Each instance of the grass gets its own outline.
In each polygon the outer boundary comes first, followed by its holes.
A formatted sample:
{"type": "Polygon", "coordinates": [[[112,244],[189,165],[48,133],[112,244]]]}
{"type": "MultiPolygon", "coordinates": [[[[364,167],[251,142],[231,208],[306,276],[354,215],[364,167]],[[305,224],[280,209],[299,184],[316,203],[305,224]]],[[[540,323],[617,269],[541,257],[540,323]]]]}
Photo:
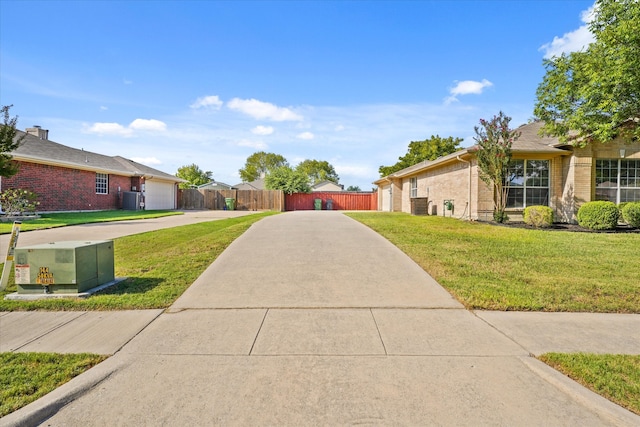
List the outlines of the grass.
{"type": "Polygon", "coordinates": [[[580,353],[572,354],[548,353],[539,357],[539,359],[597,393],[639,415],[640,415],[640,355],[604,355],[580,353]]]}
{"type": "Polygon", "coordinates": [[[640,270],[638,266],[638,251],[640,247],[640,233],[589,233],[536,230],[495,226],[487,223],[467,222],[449,218],[391,213],[354,213],[347,214],[373,229],[402,250],[431,275],[469,309],[534,311],[640,313],[640,270]]]}
{"type": "Polygon", "coordinates": [[[107,358],[106,356],[87,354],[66,354],[34,353],[0,353],[0,418],[38,399],[107,358]]]}
{"type": "MultiPolygon", "coordinates": [[[[188,225],[122,237],[114,240],[114,257],[116,277],[129,277],[126,281],[86,299],[57,299],[33,301],[20,301],[0,300],[0,311],[33,310],[114,310],[166,308],[170,306],[216,258],[228,245],[257,221],[276,212],[265,212],[240,217],[188,225]]],[[[0,292],[0,298],[16,289],[12,279],[10,284],[5,292],[0,292]]]]}
{"type": "MultiPolygon", "coordinates": [[[[137,211],[111,210],[110,211],[76,212],[41,214],[41,218],[23,221],[21,225],[21,231],[26,231],[90,223],[156,218],[166,216],[183,214],[182,212],[165,210],[137,211]]],[[[10,222],[6,223],[0,223],[0,234],[7,234],[11,232],[13,224],[10,222]]]]}

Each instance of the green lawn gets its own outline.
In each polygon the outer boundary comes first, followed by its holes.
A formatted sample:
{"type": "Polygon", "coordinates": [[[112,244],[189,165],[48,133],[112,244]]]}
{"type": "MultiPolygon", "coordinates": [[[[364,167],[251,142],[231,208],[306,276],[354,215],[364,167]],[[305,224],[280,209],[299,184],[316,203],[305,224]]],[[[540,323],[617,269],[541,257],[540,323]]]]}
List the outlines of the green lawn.
{"type": "MultiPolygon", "coordinates": [[[[179,211],[162,210],[142,211],[110,210],[112,211],[107,211],[58,213],[42,214],[40,218],[36,219],[23,221],[21,225],[21,231],[25,231],[59,227],[65,226],[99,222],[105,222],[154,218],[173,215],[182,215],[183,213],[179,211]]],[[[11,221],[6,223],[0,223],[0,234],[6,234],[11,232],[13,224],[11,221]]]]}
{"type": "Polygon", "coordinates": [[[107,358],[107,356],[84,354],[70,354],[28,353],[0,353],[0,418],[38,399],[107,358]]]}
{"type": "Polygon", "coordinates": [[[570,354],[548,353],[540,356],[539,359],[584,385],[593,391],[622,406],[639,415],[640,415],[640,355],[605,355],[578,353],[570,354]]]}
{"type": "Polygon", "coordinates": [[[390,213],[357,213],[347,214],[373,229],[393,243],[414,260],[468,308],[494,310],[598,312],[623,313],[640,313],[640,233],[589,233],[511,228],[476,222],[466,222],[450,218],[390,213]]]}

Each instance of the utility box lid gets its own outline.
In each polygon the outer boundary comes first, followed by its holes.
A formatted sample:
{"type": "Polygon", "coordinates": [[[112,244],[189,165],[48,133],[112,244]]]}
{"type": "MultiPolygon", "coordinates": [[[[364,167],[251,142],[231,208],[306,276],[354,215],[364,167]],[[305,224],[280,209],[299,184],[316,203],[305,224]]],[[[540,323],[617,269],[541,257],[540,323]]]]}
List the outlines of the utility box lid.
{"type": "Polygon", "coordinates": [[[100,285],[114,280],[114,258],[113,241],[109,240],[99,241],[67,241],[15,248],[15,280],[19,293],[42,293],[43,287],[47,293],[80,293],[100,285]]]}

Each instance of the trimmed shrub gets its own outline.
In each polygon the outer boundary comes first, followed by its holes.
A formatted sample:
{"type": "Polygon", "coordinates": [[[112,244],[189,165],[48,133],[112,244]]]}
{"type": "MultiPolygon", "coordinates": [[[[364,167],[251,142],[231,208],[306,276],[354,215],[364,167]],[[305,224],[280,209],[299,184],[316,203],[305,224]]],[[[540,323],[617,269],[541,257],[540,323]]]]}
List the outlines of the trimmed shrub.
{"type": "Polygon", "coordinates": [[[553,210],[547,206],[531,206],[524,209],[524,222],[529,225],[539,228],[549,227],[553,224],[554,218],[553,210]]]}
{"type": "Polygon", "coordinates": [[[640,202],[633,202],[631,203],[625,203],[622,209],[622,217],[624,221],[630,226],[636,228],[640,228],[640,202]]]}
{"type": "Polygon", "coordinates": [[[587,202],[580,207],[577,214],[577,219],[580,226],[594,230],[600,230],[615,229],[619,219],[620,213],[615,203],[607,201],[594,201],[592,202],[587,202]]]}
{"type": "Polygon", "coordinates": [[[617,205],[617,206],[620,213],[620,218],[623,218],[623,216],[622,212],[624,208],[629,202],[622,202],[617,205]]]}

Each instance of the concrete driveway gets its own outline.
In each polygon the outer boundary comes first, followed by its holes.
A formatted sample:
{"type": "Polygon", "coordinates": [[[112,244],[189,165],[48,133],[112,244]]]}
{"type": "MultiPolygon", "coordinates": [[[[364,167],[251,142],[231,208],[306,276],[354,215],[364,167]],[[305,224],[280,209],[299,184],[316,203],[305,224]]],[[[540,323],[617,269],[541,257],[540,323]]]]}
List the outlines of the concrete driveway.
{"type": "Polygon", "coordinates": [[[50,426],[173,425],[477,425],[640,425],[640,418],[583,388],[530,356],[534,352],[568,346],[585,351],[602,348],[603,342],[617,343],[606,348],[640,354],[636,332],[640,329],[639,316],[616,317],[619,328],[610,328],[605,317],[576,315],[544,319],[544,313],[534,313],[540,317],[468,311],[404,254],[370,229],[337,212],[291,212],[263,219],[236,240],[166,312],[158,315],[111,358],[35,403],[0,420],[1,425],[41,422],[50,426]],[[553,339],[554,326],[565,337],[553,339]],[[534,325],[529,336],[527,324],[534,325]]]}

